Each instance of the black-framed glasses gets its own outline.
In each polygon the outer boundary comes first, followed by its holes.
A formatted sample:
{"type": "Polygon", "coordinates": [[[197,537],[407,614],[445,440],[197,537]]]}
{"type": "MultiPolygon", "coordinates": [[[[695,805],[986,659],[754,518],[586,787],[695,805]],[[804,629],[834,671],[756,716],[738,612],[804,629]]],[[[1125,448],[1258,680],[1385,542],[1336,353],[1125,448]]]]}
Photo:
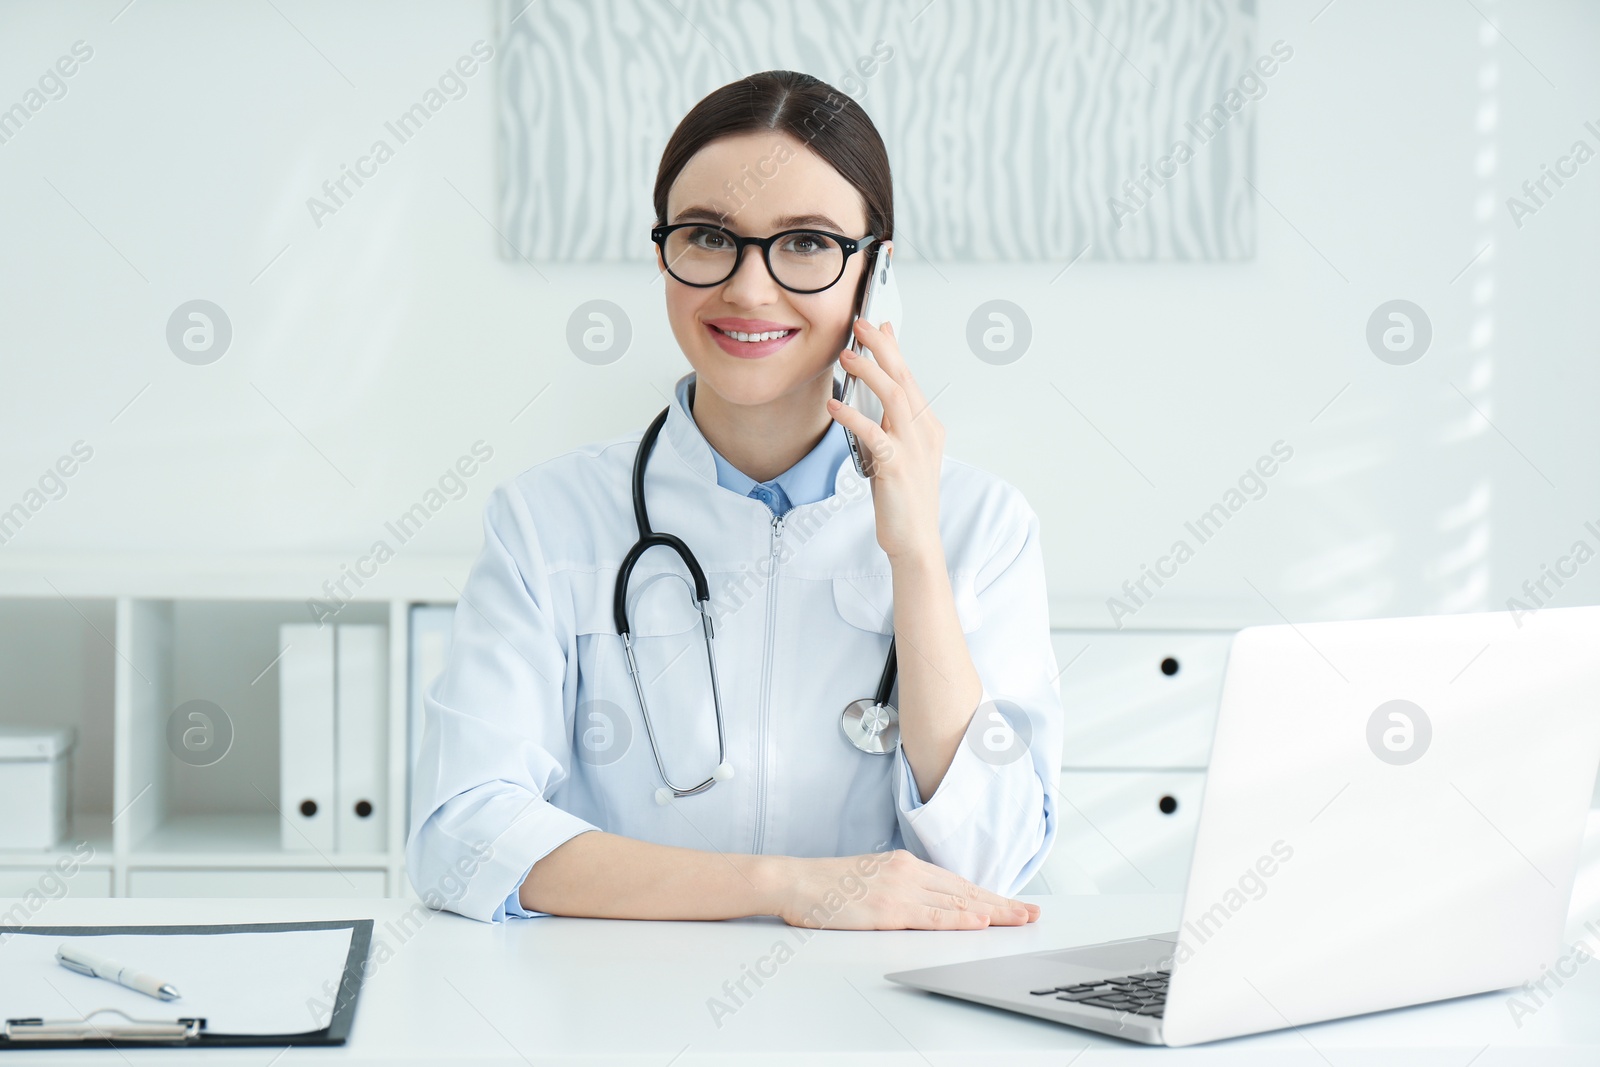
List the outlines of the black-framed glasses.
{"type": "Polygon", "coordinates": [[[871,233],[858,240],[816,229],[790,229],[765,237],[743,237],[721,226],[701,221],[655,226],[651,231],[651,240],[660,247],[667,270],[677,280],[693,287],[712,287],[726,282],[736,272],[746,246],[759,247],[772,278],[786,290],[803,294],[819,292],[833,286],[843,275],[848,258],[878,240],[871,233]]]}

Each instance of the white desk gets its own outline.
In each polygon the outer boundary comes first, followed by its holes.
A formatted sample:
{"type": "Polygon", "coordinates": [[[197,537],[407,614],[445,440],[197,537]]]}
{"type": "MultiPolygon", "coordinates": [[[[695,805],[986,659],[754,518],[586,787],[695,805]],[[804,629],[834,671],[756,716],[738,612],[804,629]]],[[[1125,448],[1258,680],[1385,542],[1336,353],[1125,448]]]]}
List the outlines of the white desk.
{"type": "MultiPolygon", "coordinates": [[[[1234,1065],[1439,1065],[1447,1067],[1600,1063],[1600,962],[1585,963],[1538,1013],[1516,1028],[1502,992],[1175,1051],[1139,1046],[976,1005],[914,991],[882,980],[885,972],[955,960],[1058,947],[1173,928],[1179,903],[1175,896],[1030,897],[1044,907],[1040,921],[1030,927],[962,932],[817,932],[801,945],[801,932],[770,919],[711,923],[661,923],[545,918],[491,926],[435,912],[407,940],[387,926],[406,910],[402,901],[64,899],[44,906],[31,921],[39,925],[217,922],[371,917],[393,956],[374,968],[362,992],[351,1042],[342,1049],[266,1049],[109,1051],[41,1051],[0,1054],[0,1064],[188,1064],[199,1060],[284,1067],[307,1062],[432,1064],[464,1060],[510,1064],[619,1063],[656,1065],[772,1063],[925,1067],[977,1063],[1093,1067],[1158,1057],[1175,1062],[1234,1065]],[[780,941],[795,952],[732,1016],[716,1025],[706,1003],[780,941]]],[[[1573,937],[1600,907],[1574,917],[1573,937]]]]}

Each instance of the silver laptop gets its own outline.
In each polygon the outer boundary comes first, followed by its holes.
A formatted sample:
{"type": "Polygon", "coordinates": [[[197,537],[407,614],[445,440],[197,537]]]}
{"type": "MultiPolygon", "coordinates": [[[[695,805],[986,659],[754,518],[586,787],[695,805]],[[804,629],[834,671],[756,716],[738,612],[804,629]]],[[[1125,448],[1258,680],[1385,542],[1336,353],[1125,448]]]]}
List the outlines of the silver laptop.
{"type": "Polygon", "coordinates": [[[1558,956],[1600,757],[1600,607],[1566,608],[1245,628],[1231,642],[1179,929],[1137,938],[886,974],[898,983],[1144,1043],[1182,1046],[1522,985],[1558,956]]]}

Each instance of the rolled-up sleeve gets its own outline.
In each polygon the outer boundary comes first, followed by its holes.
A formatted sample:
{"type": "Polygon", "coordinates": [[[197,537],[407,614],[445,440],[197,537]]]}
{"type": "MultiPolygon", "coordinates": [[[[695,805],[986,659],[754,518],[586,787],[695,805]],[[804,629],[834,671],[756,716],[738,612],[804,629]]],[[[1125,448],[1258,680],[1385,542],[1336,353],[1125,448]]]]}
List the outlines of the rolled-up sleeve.
{"type": "Polygon", "coordinates": [[[483,547],[458,598],[446,668],[425,694],[423,735],[412,783],[412,821],[405,854],[408,877],[425,904],[485,921],[545,914],[520,907],[517,892],[533,864],[572,837],[597,827],[545,799],[567,777],[572,751],[563,695],[567,680],[566,649],[557,632],[551,588],[535,526],[517,494],[502,487],[494,492],[485,511],[483,547]]]}
{"type": "Polygon", "coordinates": [[[1056,663],[1049,630],[1047,586],[1036,515],[1017,494],[1013,499],[1016,516],[974,581],[982,612],[980,625],[967,635],[969,652],[982,684],[982,697],[949,767],[931,798],[922,802],[903,747],[896,758],[895,788],[898,825],[908,850],[991,891],[1009,895],[1021,890],[1044,863],[1057,835],[1063,717],[1056,663]]]}

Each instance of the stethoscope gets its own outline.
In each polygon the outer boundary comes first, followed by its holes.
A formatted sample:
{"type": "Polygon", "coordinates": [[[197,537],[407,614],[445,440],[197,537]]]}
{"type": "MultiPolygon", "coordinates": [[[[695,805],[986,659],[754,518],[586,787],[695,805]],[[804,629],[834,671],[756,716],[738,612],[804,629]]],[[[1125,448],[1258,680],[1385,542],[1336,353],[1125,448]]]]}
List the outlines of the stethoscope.
{"type": "MultiPolygon", "coordinates": [[[[655,764],[665,786],[656,790],[657,804],[668,804],[672,799],[699,793],[733,776],[734,771],[727,759],[725,730],[714,651],[714,628],[710,611],[709,587],[702,568],[686,543],[674,535],[651,531],[644,495],[644,476],[648,461],[671,407],[658,414],[642,437],[632,470],[632,498],[639,538],[622,560],[616,582],[613,607],[616,628],[624,643],[624,649],[655,764]],[[718,763],[708,778],[689,789],[675,785],[667,774],[658,748],[633,647],[626,606],[627,587],[635,564],[648,549],[661,545],[676,553],[692,577],[695,606],[701,617],[718,734],[718,763]]],[[[893,636],[875,696],[850,702],[841,715],[841,730],[852,745],[868,754],[889,755],[899,746],[898,711],[889,701],[897,676],[897,657],[893,636]]]]}

